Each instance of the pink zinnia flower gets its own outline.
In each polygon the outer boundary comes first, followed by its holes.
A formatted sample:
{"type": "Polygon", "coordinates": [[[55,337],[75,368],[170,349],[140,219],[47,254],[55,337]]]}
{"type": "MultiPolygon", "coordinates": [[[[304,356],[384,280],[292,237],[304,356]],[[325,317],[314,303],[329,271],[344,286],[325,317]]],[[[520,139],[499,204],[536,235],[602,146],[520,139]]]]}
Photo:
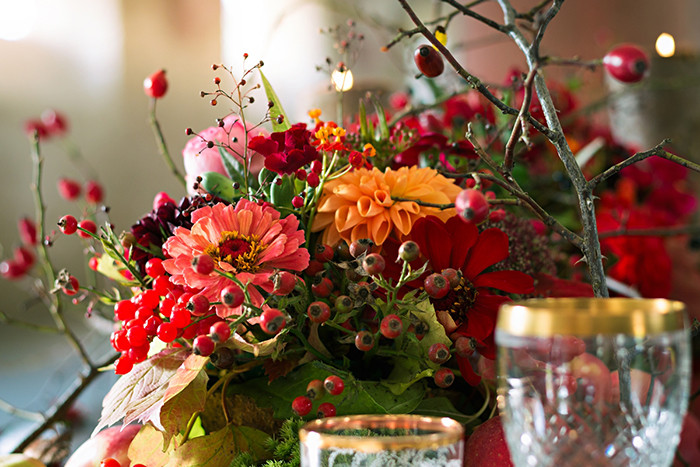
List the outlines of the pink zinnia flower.
{"type": "MultiPolygon", "coordinates": [[[[220,203],[211,207],[207,206],[194,211],[191,216],[193,224],[191,229],[180,227],[175,230],[175,234],[165,242],[163,249],[171,258],[163,262],[166,271],[172,275],[171,279],[173,283],[201,290],[210,301],[219,301],[220,290],[232,283],[229,279],[215,272],[205,275],[197,273],[192,265],[193,257],[205,254],[211,256],[219,269],[235,276],[237,280],[246,285],[252,305],[260,307],[264,300],[259,288],[270,293],[273,289],[272,274],[279,269],[298,271],[304,270],[309,264],[309,252],[301,246],[305,240],[303,231],[299,229],[299,222],[293,215],[282,219],[278,211],[269,206],[262,206],[242,198],[235,206],[220,203]]],[[[217,305],[217,314],[222,317],[241,313],[241,307],[233,308],[217,305]]]]}

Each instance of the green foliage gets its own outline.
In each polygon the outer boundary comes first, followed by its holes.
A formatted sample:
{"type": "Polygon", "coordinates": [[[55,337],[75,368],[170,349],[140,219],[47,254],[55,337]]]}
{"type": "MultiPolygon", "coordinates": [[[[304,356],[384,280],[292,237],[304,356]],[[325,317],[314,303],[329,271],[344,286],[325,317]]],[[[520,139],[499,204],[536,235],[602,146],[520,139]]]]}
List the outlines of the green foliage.
{"type": "Polygon", "coordinates": [[[292,127],[291,126],[286,116],[287,115],[283,108],[279,99],[271,85],[260,69],[258,68],[268,100],[272,102],[273,106],[269,110],[273,131],[285,131],[292,127]],[[280,115],[283,117],[282,122],[277,121],[280,115]]]}
{"type": "Polygon", "coordinates": [[[247,452],[239,454],[231,463],[228,467],[248,467],[258,465],[264,467],[298,467],[300,464],[300,448],[298,434],[300,428],[304,425],[305,421],[298,418],[289,418],[283,423],[278,433],[275,437],[268,438],[264,445],[267,451],[272,454],[272,459],[268,459],[263,463],[256,463],[254,458],[251,454],[247,452]]]}

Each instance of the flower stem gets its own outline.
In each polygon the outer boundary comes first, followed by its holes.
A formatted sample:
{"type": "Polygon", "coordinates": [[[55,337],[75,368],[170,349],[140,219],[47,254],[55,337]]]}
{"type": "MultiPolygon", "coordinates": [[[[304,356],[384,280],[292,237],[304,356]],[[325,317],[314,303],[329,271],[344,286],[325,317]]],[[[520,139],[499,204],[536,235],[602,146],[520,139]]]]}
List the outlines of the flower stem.
{"type": "Polygon", "coordinates": [[[186,181],[184,177],[176,167],[167,147],[161,128],[156,116],[156,105],[157,99],[153,98],[150,102],[150,122],[155,135],[157,145],[159,150],[167,165],[173,174],[180,182],[186,188],[186,181]]]}

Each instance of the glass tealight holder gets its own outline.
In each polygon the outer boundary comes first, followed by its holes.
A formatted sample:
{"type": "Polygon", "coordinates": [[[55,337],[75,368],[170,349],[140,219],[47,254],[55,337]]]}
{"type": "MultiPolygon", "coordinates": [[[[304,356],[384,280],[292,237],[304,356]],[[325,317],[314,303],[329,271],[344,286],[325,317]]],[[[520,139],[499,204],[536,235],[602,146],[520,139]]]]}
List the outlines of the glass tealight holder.
{"type": "Polygon", "coordinates": [[[430,417],[415,415],[356,415],[324,418],[307,423],[300,430],[299,434],[301,446],[301,467],[327,467],[434,466],[462,467],[464,444],[463,443],[464,431],[461,423],[449,418],[430,417]]]}
{"type": "Polygon", "coordinates": [[[573,298],[569,299],[539,299],[505,304],[500,308],[495,337],[498,348],[498,397],[505,434],[515,466],[669,466],[673,460],[688,402],[690,378],[690,336],[684,304],[660,299],[573,298]]]}

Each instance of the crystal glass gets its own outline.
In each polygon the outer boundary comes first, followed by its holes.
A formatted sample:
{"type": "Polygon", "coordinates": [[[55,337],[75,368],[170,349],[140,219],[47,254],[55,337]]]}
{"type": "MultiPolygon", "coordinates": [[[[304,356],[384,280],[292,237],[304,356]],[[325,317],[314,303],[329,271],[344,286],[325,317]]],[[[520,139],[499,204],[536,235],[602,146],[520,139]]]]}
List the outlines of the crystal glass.
{"type": "Polygon", "coordinates": [[[673,459],[689,397],[690,371],[690,335],[683,303],[657,299],[589,298],[557,299],[530,300],[505,304],[500,310],[495,335],[498,351],[499,406],[511,455],[516,466],[669,466],[673,459]]]}
{"type": "Polygon", "coordinates": [[[301,447],[301,467],[394,466],[462,466],[464,430],[461,424],[449,418],[428,417],[416,415],[356,415],[324,418],[307,423],[299,432],[301,447]]]}

